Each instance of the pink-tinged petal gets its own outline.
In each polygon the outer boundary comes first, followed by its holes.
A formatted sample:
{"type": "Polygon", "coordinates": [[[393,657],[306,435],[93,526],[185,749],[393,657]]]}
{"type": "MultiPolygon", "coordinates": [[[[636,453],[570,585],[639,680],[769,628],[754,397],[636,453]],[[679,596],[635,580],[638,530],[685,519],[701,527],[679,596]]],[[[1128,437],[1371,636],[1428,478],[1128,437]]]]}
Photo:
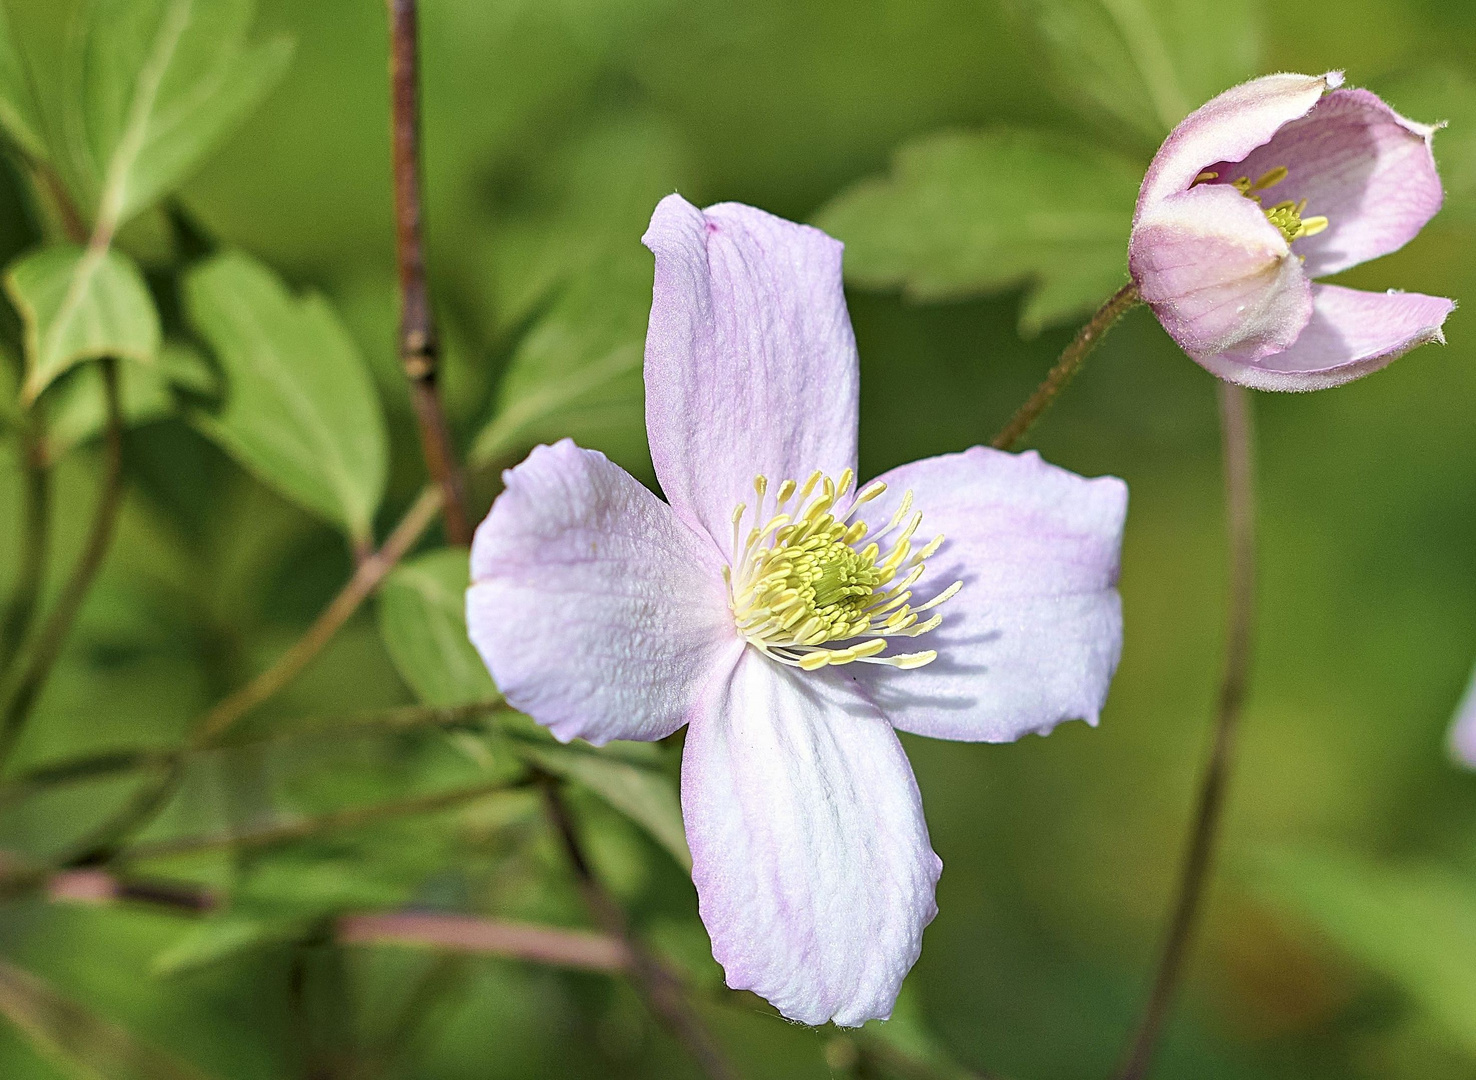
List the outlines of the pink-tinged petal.
{"type": "Polygon", "coordinates": [[[1311,293],[1305,274],[1280,231],[1267,220],[1260,207],[1227,185],[1203,185],[1155,204],[1134,226],[1129,245],[1129,268],[1141,294],[1169,334],[1195,360],[1232,351],[1256,358],[1283,350],[1296,340],[1312,315],[1311,293]]]}
{"type": "Polygon", "coordinates": [[[1340,385],[1379,369],[1411,349],[1430,342],[1445,342],[1441,326],[1456,304],[1449,299],[1399,292],[1376,293],[1323,284],[1312,285],[1314,312],[1305,329],[1289,349],[1261,358],[1234,353],[1200,359],[1204,367],[1223,379],[1256,389],[1279,391],[1311,391],[1340,385]]]}
{"type": "Polygon", "coordinates": [[[1163,143],[1151,164],[1140,191],[1138,210],[1139,216],[1159,201],[1188,190],[1202,171],[1215,162],[1241,160],[1270,139],[1284,125],[1308,113],[1326,90],[1342,85],[1342,73],[1334,71],[1322,76],[1283,74],[1265,76],[1231,88],[1206,103],[1180,123],[1163,143]]]}
{"type": "Polygon", "coordinates": [[[918,461],[883,474],[887,492],[862,511],[872,531],[886,525],[906,490],[914,492],[914,509],[923,514],[918,543],[941,533],[946,538],[914,591],[925,600],[958,579],[963,588],[938,608],[942,626],[905,644],[907,651],[932,648],[939,654],[931,664],[909,671],[858,662],[837,669],[852,677],[897,728],[922,735],[969,741],[1005,742],[1030,732],[1045,733],[1065,719],[1082,718],[1095,725],[1121,653],[1122,619],[1116,584],[1127,503],[1127,485],[1112,476],[1089,480],[1045,462],[1034,452],[1015,455],[977,446],[965,452],[918,461]]]}
{"type": "Polygon", "coordinates": [[[637,481],[598,452],[582,449],[566,438],[553,446],[538,446],[521,465],[504,473],[505,488],[476,533],[471,558],[473,584],[466,599],[469,635],[508,701],[550,729],[561,740],[658,739],[681,727],[724,653],[737,642],[716,552],[637,481]]]}
{"type": "Polygon", "coordinates": [[[682,770],[682,802],[701,914],[730,988],[754,990],[788,1018],[808,1024],[860,1025],[869,1019],[888,1017],[904,977],[919,955],[923,930],[937,912],[933,894],[942,864],[930,847],[918,789],[896,734],[875,708],[831,672],[805,673],[778,665],[748,647],[729,678],[714,686],[687,733],[682,770]]]}
{"type": "Polygon", "coordinates": [[[1443,194],[1431,146],[1435,128],[1405,119],[1369,91],[1358,89],[1335,90],[1315,104],[1307,114],[1284,125],[1267,144],[1256,149],[1239,164],[1214,164],[1222,184],[1245,175],[1253,180],[1280,166],[1289,170],[1285,179],[1262,192],[1262,203],[1268,207],[1281,202],[1306,200],[1305,216],[1327,216],[1330,225],[1322,232],[1293,243],[1309,277],[1326,276],[1398,249],[1414,237],[1441,206],[1443,194]]]}
{"type": "Polygon", "coordinates": [[[859,372],[855,343],[841,285],[842,244],[811,227],[795,224],[750,207],[729,203],[700,210],[673,194],[660,202],[642,241],[655,253],[655,283],[645,356],[647,430],[656,474],[672,507],[688,524],[706,529],[726,554],[731,546],[731,514],[738,503],[754,504],[754,476],[803,480],[818,468],[833,476],[855,466],[859,372]]]}
{"type": "Polygon", "coordinates": [[[1450,732],[1449,744],[1452,755],[1458,762],[1476,770],[1476,671],[1473,671],[1472,677],[1462,700],[1457,709],[1450,732]]]}

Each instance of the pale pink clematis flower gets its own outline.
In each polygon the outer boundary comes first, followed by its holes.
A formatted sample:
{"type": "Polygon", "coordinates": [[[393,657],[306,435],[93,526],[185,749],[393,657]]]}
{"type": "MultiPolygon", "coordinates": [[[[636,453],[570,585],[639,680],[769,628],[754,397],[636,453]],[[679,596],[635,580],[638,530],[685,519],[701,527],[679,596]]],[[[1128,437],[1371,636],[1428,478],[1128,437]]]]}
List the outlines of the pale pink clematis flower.
{"type": "Polygon", "coordinates": [[[600,454],[565,441],[538,448],[505,476],[506,488],[475,535],[467,609],[470,634],[507,699],[564,740],[661,739],[688,723],[680,790],[701,914],[730,987],[756,991],[794,1021],[852,1026],[887,1016],[934,913],[940,861],[931,849],[917,785],[894,729],[954,740],[1005,742],[1077,717],[1095,724],[1120,654],[1121,616],[1116,584],[1127,489],[1117,478],[1084,479],[1039,459],[979,448],[904,465],[857,489],[858,358],[842,290],[841,245],[820,232],[735,203],[699,210],[674,194],[659,204],[643,241],[655,254],[655,288],[645,355],[648,436],[665,503],[600,454]]]}
{"type": "Polygon", "coordinates": [[[1462,700],[1457,708],[1449,735],[1449,745],[1451,753],[1456,761],[1476,770],[1476,670],[1473,670],[1472,676],[1462,700]]]}
{"type": "Polygon", "coordinates": [[[1418,344],[1444,340],[1441,328],[1454,303],[1446,299],[1402,292],[1372,293],[1312,281],[1402,248],[1440,208],[1443,195],[1430,144],[1436,128],[1406,120],[1367,90],[1341,89],[1342,75],[1336,71],[1323,76],[1271,75],[1234,87],[1205,104],[1177,126],[1155,156],[1140,190],[1128,254],[1131,276],[1167,331],[1193,359],[1226,381],[1264,390],[1307,391],[1338,385],[1378,369],[1418,344]]]}

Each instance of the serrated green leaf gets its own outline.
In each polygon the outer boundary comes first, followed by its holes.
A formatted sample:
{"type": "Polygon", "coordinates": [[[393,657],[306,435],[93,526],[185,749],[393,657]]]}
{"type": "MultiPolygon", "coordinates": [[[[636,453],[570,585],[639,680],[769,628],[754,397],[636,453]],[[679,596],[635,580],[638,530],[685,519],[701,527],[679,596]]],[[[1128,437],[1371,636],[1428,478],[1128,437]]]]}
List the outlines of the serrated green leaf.
{"type": "Polygon", "coordinates": [[[126,1030],[65,997],[41,979],[0,960],[0,1012],[45,1055],[75,1074],[95,1080],[204,1080],[205,1073],[137,1039],[126,1030]]]}
{"type": "Polygon", "coordinates": [[[23,319],[27,368],[23,396],[31,402],[58,376],[80,361],[109,356],[151,363],[157,358],[160,342],[159,316],[139,269],[125,255],[111,250],[85,249],[71,245],[57,245],[41,249],[19,259],[7,272],[4,287],[23,319]]]}
{"type": "Polygon", "coordinates": [[[1476,219],[1476,82],[1453,67],[1422,65],[1379,80],[1375,87],[1386,100],[1403,114],[1421,122],[1447,124],[1435,137],[1434,148],[1446,197],[1443,213],[1469,220],[1476,219]]]}
{"type": "Polygon", "coordinates": [[[8,13],[4,5],[0,3],[0,125],[22,151],[32,159],[45,160],[48,156],[37,108],[30,74],[16,41],[8,13]]]}
{"type": "Polygon", "coordinates": [[[1267,858],[1261,886],[1268,897],[1318,928],[1347,952],[1398,984],[1467,1049],[1476,1054],[1476,882],[1439,866],[1383,866],[1353,856],[1321,852],[1290,852],[1267,858]]]}
{"type": "Polygon", "coordinates": [[[549,772],[587,787],[615,809],[643,827],[686,870],[690,871],[693,862],[686,842],[680,802],[673,779],[665,773],[629,762],[595,748],[521,742],[518,751],[549,772]]]}
{"type": "Polygon", "coordinates": [[[83,11],[80,32],[74,36],[66,67],[67,133],[64,173],[80,205],[94,210],[95,219],[108,234],[181,181],[206,153],[262,99],[285,70],[292,46],[285,38],[249,45],[245,39],[255,11],[255,0],[89,0],[83,11]]]}
{"type": "Polygon", "coordinates": [[[465,616],[465,597],[469,579],[468,552],[460,547],[431,552],[400,565],[383,581],[378,594],[378,615],[381,634],[398,671],[423,702],[433,705],[456,705],[492,700],[498,694],[485,666],[468,638],[465,616]]]}
{"type": "Polygon", "coordinates": [[[226,399],[218,414],[195,413],[197,426],[267,484],[345,530],[355,542],[367,542],[386,480],[388,445],[382,413],[366,366],[335,313],[323,298],[313,295],[296,299],[270,269],[242,254],[226,252],[191,270],[184,282],[185,305],[190,322],[215,353],[227,381],[226,399]]]}
{"type": "Polygon", "coordinates": [[[845,268],[848,281],[868,288],[898,288],[915,300],[933,301],[988,293],[1024,284],[1030,288],[1020,316],[1021,333],[1032,334],[1046,324],[1093,309],[1126,281],[1126,247],[1142,170],[1126,159],[1070,139],[1035,132],[996,131],[934,135],[902,147],[888,175],[865,180],[843,193],[820,212],[816,224],[846,243],[845,268]]]}
{"type": "Polygon", "coordinates": [[[646,318],[650,307],[651,272],[648,260],[624,255],[603,258],[573,279],[548,312],[520,342],[504,377],[495,414],[476,437],[468,460],[479,466],[510,460],[537,443],[570,436],[586,446],[599,449],[634,472],[649,472],[649,457],[644,438],[644,394],[641,376],[646,318]]]}
{"type": "Polygon", "coordinates": [[[1107,115],[1137,136],[1145,147],[1153,147],[1190,111],[1225,89],[1257,74],[1260,52],[1259,8],[1255,0],[1011,0],[1012,6],[1036,30],[1047,48],[1058,85],[1093,112],[1107,115]]]}

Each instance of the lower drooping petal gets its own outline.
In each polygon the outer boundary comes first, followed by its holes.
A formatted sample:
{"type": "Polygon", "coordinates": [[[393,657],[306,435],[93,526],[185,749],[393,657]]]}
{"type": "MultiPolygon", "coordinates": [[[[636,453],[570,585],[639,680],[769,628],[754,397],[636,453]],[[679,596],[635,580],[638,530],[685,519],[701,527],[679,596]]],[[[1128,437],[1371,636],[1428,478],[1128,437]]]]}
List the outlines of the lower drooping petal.
{"type": "Polygon", "coordinates": [[[1283,351],[1258,358],[1235,353],[1200,359],[1201,364],[1219,377],[1254,389],[1280,391],[1310,391],[1340,385],[1384,367],[1404,353],[1424,343],[1444,341],[1442,325],[1456,304],[1448,299],[1395,291],[1377,293],[1315,283],[1312,287],[1314,314],[1296,341],[1283,351]]]}
{"type": "Polygon", "coordinates": [[[1156,204],[1143,212],[1132,233],[1129,246],[1129,267],[1141,295],[1176,342],[1195,360],[1233,350],[1260,357],[1284,349],[1300,335],[1312,313],[1309,283],[1283,236],[1265,217],[1261,208],[1229,185],[1204,185],[1156,204]]]}
{"type": "Polygon", "coordinates": [[[935,916],[934,890],[942,865],[931,849],[915,779],[898,739],[884,717],[831,672],[801,672],[773,662],[746,648],[728,680],[715,684],[687,733],[682,772],[682,801],[700,910],[730,987],[757,992],[793,1021],[851,1026],[889,1015],[904,977],[919,955],[923,929],[935,916]]]}
{"type": "Polygon", "coordinates": [[[1083,718],[1095,724],[1120,656],[1123,620],[1116,584],[1127,505],[1127,485],[1113,477],[1087,479],[1044,462],[1034,451],[1016,455],[979,447],[904,465],[881,476],[889,490],[859,514],[874,530],[888,521],[906,490],[913,491],[915,509],[923,515],[920,537],[946,537],[915,589],[921,601],[959,579],[963,588],[939,609],[943,623],[918,641],[939,654],[931,664],[911,671],[854,663],[844,668],[897,728],[922,735],[969,741],[1004,742],[1031,732],[1045,733],[1064,719],[1083,718]]]}
{"type": "Polygon", "coordinates": [[[1296,241],[1295,252],[1304,259],[1304,270],[1309,278],[1323,277],[1396,250],[1411,240],[1441,207],[1443,194],[1431,146],[1434,128],[1405,119],[1368,90],[1339,88],[1320,100],[1306,115],[1283,126],[1270,141],[1237,164],[1221,163],[1209,167],[1221,173],[1221,183],[1243,176],[1254,179],[1276,169],[1286,169],[1286,176],[1262,195],[1263,204],[1306,201],[1305,216],[1327,217],[1327,229],[1296,241]]]}
{"type": "Polygon", "coordinates": [[[716,551],[631,476],[597,452],[582,449],[568,439],[535,449],[523,463],[504,474],[506,488],[477,532],[471,558],[473,583],[466,598],[469,634],[507,700],[566,741],[579,736],[599,745],[611,739],[658,740],[683,725],[724,648],[736,644],[716,551]]]}

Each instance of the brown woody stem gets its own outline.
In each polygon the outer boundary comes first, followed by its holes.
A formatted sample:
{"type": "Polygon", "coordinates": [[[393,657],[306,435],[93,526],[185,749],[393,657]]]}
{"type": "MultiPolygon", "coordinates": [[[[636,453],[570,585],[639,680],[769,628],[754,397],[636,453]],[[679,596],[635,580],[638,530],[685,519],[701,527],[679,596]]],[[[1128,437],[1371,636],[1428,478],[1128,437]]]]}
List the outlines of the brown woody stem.
{"type": "Polygon", "coordinates": [[[1255,532],[1254,435],[1250,393],[1245,388],[1221,382],[1218,386],[1221,417],[1229,561],[1229,595],[1224,665],[1209,756],[1201,779],[1197,809],[1181,873],[1172,919],[1149,998],[1133,1041],[1117,1074],[1118,1080],[1139,1080],[1146,1075],[1182,977],[1212,867],[1234,755],[1235,741],[1247,689],[1251,659],[1255,598],[1255,532]]]}
{"type": "Polygon", "coordinates": [[[439,345],[427,285],[423,243],[418,85],[417,0],[388,0],[390,31],[390,68],[392,143],[397,262],[401,301],[400,354],[419,428],[424,459],[431,479],[441,491],[447,539],[454,545],[467,545],[470,539],[461,475],[437,387],[439,345]]]}

